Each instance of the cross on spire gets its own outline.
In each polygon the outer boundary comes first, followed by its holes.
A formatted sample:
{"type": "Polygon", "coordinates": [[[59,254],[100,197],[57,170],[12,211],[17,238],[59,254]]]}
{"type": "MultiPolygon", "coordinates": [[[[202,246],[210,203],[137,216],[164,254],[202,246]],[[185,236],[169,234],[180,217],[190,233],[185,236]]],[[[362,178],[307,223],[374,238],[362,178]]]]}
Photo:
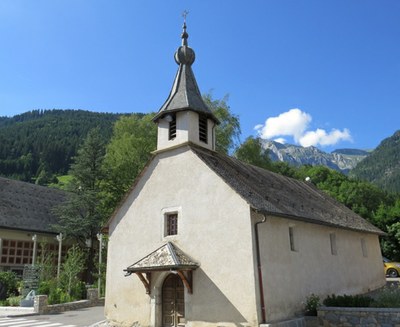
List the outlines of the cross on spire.
{"type": "Polygon", "coordinates": [[[186,23],[186,18],[189,13],[189,11],[185,10],[184,10],[182,14],[182,16],[184,19],[184,23],[186,23]]]}

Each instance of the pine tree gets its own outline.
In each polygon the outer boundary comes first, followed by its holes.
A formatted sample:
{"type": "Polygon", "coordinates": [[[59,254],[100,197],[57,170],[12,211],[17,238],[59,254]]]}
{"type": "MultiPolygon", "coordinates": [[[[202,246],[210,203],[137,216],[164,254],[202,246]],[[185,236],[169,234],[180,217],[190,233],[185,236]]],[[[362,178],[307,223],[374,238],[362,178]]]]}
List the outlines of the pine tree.
{"type": "Polygon", "coordinates": [[[96,242],[98,233],[104,220],[101,208],[100,183],[103,177],[101,168],[104,157],[105,146],[100,135],[99,129],[95,128],[89,132],[87,137],[74,160],[70,173],[72,175],[72,179],[67,188],[70,192],[67,201],[56,209],[56,213],[60,218],[59,223],[55,228],[64,235],[75,240],[82,246],[88,248],[86,282],[92,282],[92,274],[94,271],[94,262],[93,262],[95,251],[94,246],[96,242]]]}

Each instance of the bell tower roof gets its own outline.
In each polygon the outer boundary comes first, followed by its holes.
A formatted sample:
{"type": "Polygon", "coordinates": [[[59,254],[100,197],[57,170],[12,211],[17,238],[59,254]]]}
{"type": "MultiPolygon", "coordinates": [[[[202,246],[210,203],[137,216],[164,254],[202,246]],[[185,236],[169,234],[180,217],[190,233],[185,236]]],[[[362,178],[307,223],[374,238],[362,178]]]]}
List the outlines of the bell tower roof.
{"type": "Polygon", "coordinates": [[[182,44],[176,51],[174,57],[176,62],[179,66],[171,91],[167,99],[153,119],[156,122],[168,114],[183,111],[193,111],[206,116],[218,124],[218,120],[204,102],[191,67],[195,60],[195,53],[193,49],[188,46],[188,36],[186,22],[186,13],[184,17],[183,31],[181,35],[182,40],[182,44]]]}

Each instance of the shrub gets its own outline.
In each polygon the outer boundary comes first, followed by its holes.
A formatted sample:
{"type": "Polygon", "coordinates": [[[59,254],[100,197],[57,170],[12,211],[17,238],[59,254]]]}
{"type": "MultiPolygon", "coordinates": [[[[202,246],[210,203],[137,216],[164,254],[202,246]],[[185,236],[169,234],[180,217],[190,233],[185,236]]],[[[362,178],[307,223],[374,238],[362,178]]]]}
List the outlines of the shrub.
{"type": "Polygon", "coordinates": [[[6,300],[0,300],[0,306],[9,306],[9,302],[8,299],[4,299],[6,300]]]}
{"type": "Polygon", "coordinates": [[[66,259],[63,265],[59,279],[55,278],[47,280],[41,281],[37,293],[47,295],[49,304],[53,304],[64,303],[82,299],[86,297],[86,288],[84,283],[79,278],[80,273],[84,270],[85,254],[80,248],[75,245],[69,249],[66,259]]]}
{"type": "Polygon", "coordinates": [[[320,300],[319,296],[316,295],[312,293],[311,295],[306,298],[305,309],[305,315],[312,316],[316,316],[317,314],[318,307],[320,306],[320,300]]]}
{"type": "Polygon", "coordinates": [[[0,272],[0,300],[4,300],[8,297],[17,294],[18,279],[15,273],[6,271],[8,272],[0,272]]]}
{"type": "Polygon", "coordinates": [[[41,281],[38,288],[37,293],[39,295],[49,295],[50,293],[51,288],[53,287],[54,281],[52,280],[48,280],[46,281],[41,281]]]}
{"type": "Polygon", "coordinates": [[[62,267],[62,271],[60,277],[60,284],[63,289],[72,297],[74,292],[79,290],[80,288],[79,284],[82,282],[79,279],[79,274],[84,270],[85,266],[85,259],[86,255],[78,246],[74,245],[68,251],[66,259],[62,267]]]}
{"type": "Polygon", "coordinates": [[[324,305],[330,307],[369,307],[373,301],[374,300],[370,297],[361,295],[341,295],[337,296],[333,294],[333,295],[327,297],[323,302],[324,305]]]}
{"type": "Polygon", "coordinates": [[[375,307],[386,308],[399,308],[400,306],[400,289],[398,286],[392,285],[393,286],[385,287],[379,292],[371,306],[375,307]]]}
{"type": "Polygon", "coordinates": [[[7,298],[8,304],[10,306],[20,306],[20,301],[22,300],[22,296],[14,296],[7,298]]]}

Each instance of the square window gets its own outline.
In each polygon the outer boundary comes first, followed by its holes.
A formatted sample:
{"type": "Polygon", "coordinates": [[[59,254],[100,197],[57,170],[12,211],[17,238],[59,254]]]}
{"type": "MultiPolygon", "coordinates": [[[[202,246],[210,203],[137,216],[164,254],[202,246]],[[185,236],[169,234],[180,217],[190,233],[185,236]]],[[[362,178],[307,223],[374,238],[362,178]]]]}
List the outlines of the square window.
{"type": "Polygon", "coordinates": [[[171,214],[166,214],[166,219],[165,224],[166,230],[165,234],[166,236],[173,235],[177,235],[178,233],[178,214],[176,213],[169,213],[171,214]]]}

